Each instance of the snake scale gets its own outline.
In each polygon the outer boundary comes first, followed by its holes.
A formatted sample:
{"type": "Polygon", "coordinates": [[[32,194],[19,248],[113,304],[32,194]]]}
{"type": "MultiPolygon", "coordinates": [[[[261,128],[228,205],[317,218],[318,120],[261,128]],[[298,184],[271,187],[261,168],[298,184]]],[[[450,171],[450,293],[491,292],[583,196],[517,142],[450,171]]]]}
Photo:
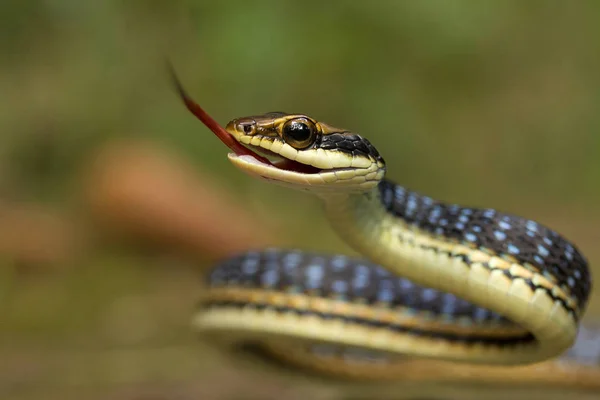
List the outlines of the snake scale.
{"type": "Polygon", "coordinates": [[[455,380],[466,379],[496,382],[535,382],[600,387],[600,345],[595,327],[579,327],[592,287],[587,261],[575,245],[555,231],[535,221],[489,208],[473,208],[444,203],[396,184],[386,178],[385,159],[365,137],[316,120],[307,115],[276,112],[234,119],[223,128],[189,97],[171,70],[176,89],[188,108],[232,150],[228,159],[248,175],[282,186],[315,194],[322,200],[326,217],[339,236],[365,258],[305,252],[298,250],[262,249],[235,255],[214,266],[207,277],[206,289],[193,322],[196,329],[226,345],[250,344],[264,354],[289,365],[332,376],[366,380],[455,380]]]}

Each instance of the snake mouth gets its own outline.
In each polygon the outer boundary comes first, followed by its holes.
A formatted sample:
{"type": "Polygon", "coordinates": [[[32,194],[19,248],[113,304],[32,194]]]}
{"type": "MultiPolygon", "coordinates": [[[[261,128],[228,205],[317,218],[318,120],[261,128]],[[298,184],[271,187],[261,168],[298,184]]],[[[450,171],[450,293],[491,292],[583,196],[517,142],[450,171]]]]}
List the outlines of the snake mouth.
{"type": "Polygon", "coordinates": [[[241,143],[243,147],[249,150],[252,154],[245,153],[243,154],[239,154],[234,151],[236,157],[240,157],[245,161],[256,165],[257,164],[266,167],[275,168],[281,170],[303,174],[317,174],[325,171],[316,167],[291,160],[263,147],[246,144],[241,143]],[[268,163],[264,162],[264,159],[268,160],[268,163]]]}

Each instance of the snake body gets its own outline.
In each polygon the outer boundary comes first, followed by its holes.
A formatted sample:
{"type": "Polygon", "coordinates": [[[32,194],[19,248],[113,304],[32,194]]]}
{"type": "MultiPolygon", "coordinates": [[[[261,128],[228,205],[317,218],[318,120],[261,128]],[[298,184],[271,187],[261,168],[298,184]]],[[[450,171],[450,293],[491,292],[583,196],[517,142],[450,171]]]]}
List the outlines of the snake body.
{"type": "Polygon", "coordinates": [[[505,368],[536,368],[572,348],[591,289],[591,279],[586,260],[577,247],[555,231],[535,221],[491,209],[469,208],[454,204],[446,204],[407,189],[385,178],[385,161],[376,148],[360,135],[325,124],[305,115],[277,112],[235,119],[223,130],[176,84],[188,108],[212,129],[235,152],[228,154],[231,162],[249,175],[287,187],[313,193],[323,200],[325,214],[336,232],[365,258],[277,249],[258,250],[236,255],[215,266],[208,275],[206,291],[194,319],[195,328],[228,344],[249,343],[259,346],[265,353],[291,364],[330,374],[370,379],[397,378],[406,364],[432,366],[459,361],[462,368],[499,374],[505,368]]]}

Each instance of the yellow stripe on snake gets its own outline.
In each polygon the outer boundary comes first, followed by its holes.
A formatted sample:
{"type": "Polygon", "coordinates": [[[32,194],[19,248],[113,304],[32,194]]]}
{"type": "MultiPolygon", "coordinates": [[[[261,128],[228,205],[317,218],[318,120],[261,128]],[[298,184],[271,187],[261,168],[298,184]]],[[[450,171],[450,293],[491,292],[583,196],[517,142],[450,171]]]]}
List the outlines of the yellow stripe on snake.
{"type": "Polygon", "coordinates": [[[385,179],[385,160],[366,138],[303,115],[276,112],[236,119],[223,128],[190,99],[173,74],[175,84],[188,109],[200,119],[233,151],[227,156],[234,165],[251,176],[318,196],[323,201],[325,213],[335,231],[366,259],[275,249],[250,251],[223,261],[212,269],[194,324],[196,329],[226,345],[249,345],[289,365],[324,374],[363,380],[462,380],[556,384],[600,388],[600,343],[584,338],[593,331],[578,328],[591,290],[591,280],[586,259],[573,244],[554,231],[534,221],[492,209],[470,208],[447,204],[408,190],[385,179]]]}

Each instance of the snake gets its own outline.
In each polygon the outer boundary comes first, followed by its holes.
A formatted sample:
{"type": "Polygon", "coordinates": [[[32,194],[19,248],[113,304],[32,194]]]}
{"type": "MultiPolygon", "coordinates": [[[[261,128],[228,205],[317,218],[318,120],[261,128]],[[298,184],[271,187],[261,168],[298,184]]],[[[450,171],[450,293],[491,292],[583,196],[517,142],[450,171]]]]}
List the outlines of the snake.
{"type": "Polygon", "coordinates": [[[226,257],[211,268],[205,280],[206,287],[193,318],[193,326],[199,332],[226,346],[247,346],[284,365],[333,377],[371,381],[388,380],[468,380],[557,383],[600,388],[600,343],[595,339],[598,329],[580,325],[593,286],[588,261],[575,244],[542,223],[491,208],[467,207],[440,201],[392,182],[386,175],[386,162],[377,148],[364,136],[297,113],[273,112],[233,119],[223,128],[189,96],[171,68],[173,83],[185,106],[229,148],[228,159],[236,168],[256,179],[317,196],[321,201],[323,213],[338,236],[360,255],[353,256],[277,248],[253,249],[226,257]]]}

